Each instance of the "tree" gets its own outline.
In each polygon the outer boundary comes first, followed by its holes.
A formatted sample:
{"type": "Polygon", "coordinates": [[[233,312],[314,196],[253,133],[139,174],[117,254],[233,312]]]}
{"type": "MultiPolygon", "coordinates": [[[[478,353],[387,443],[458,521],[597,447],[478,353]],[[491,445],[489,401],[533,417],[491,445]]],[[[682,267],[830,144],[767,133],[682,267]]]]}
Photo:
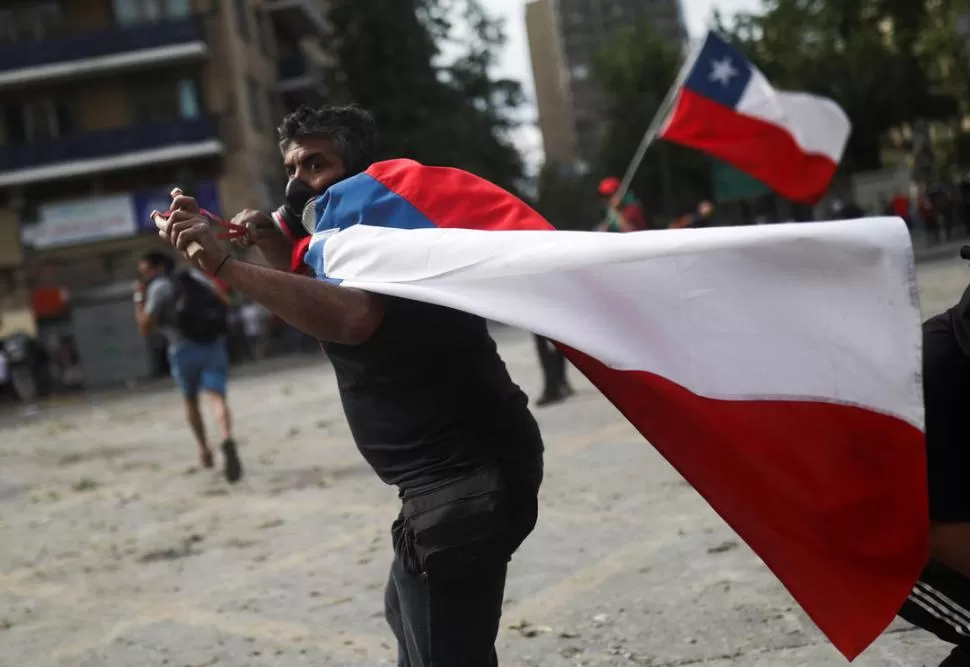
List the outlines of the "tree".
{"type": "Polygon", "coordinates": [[[490,18],[476,0],[332,0],[329,4],[329,20],[334,29],[333,49],[336,64],[330,76],[333,99],[355,102],[373,112],[381,131],[384,157],[411,157],[427,164],[462,167],[511,190],[522,176],[522,161],[507,135],[513,124],[512,110],[523,101],[521,91],[515,82],[493,80],[491,74],[496,52],[505,42],[501,23],[490,18]],[[449,61],[444,61],[444,46],[459,53],[449,61]]]}
{"type": "Polygon", "coordinates": [[[957,100],[930,77],[939,53],[927,48],[926,36],[932,22],[932,4],[915,0],[766,0],[763,14],[739,14],[728,28],[718,18],[718,26],[764,73],[777,88],[811,92],[834,99],[843,107],[852,122],[853,130],[843,163],[845,169],[855,171],[881,168],[885,138],[891,130],[910,125],[917,120],[937,121],[953,117],[958,111],[957,100]]]}
{"type": "MultiPolygon", "coordinates": [[[[655,34],[649,25],[643,24],[619,33],[593,60],[593,71],[602,92],[605,104],[606,126],[598,172],[602,175],[622,176],[643,136],[674,83],[682,64],[682,56],[675,47],[655,34]]],[[[693,208],[699,200],[707,198],[710,192],[710,166],[705,157],[697,152],[675,145],[658,142],[648,152],[634,179],[632,187],[652,216],[658,213],[673,217],[693,208]]]]}

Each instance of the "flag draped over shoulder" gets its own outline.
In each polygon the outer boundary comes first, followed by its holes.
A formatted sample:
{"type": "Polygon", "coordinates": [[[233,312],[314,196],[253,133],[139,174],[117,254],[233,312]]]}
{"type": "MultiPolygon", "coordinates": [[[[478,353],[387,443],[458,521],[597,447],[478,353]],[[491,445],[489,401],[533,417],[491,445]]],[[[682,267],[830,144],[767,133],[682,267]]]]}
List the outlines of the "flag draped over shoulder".
{"type": "Polygon", "coordinates": [[[815,203],[824,195],[840,162],[851,132],[851,125],[845,113],[834,101],[810,94],[776,90],[759,70],[739,51],[711,31],[686,71],[682,86],[677,90],[674,103],[659,134],[660,138],[687,146],[715,156],[757,179],[789,199],[804,203],[815,203]]]}
{"type": "Polygon", "coordinates": [[[319,278],[369,291],[449,306],[537,333],[558,342],[569,358],[762,558],[824,632],[847,657],[854,658],[890,623],[915,581],[927,557],[928,518],[922,408],[920,326],[909,237],[904,222],[895,219],[613,234],[554,231],[533,209],[503,190],[466,172],[393,159],[337,185],[308,207],[303,222],[315,232],[298,256],[319,278]]]}

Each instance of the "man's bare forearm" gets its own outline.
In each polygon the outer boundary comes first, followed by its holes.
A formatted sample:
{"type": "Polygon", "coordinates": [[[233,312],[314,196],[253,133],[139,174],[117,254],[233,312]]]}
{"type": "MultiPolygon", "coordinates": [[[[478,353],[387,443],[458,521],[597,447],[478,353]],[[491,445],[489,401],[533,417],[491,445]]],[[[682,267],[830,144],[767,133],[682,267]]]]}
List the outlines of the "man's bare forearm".
{"type": "Polygon", "coordinates": [[[380,298],[372,294],[351,288],[342,288],[311,278],[231,259],[227,261],[219,272],[219,278],[265,307],[296,328],[320,340],[353,345],[362,343],[377,329],[383,316],[383,307],[380,298]]]}
{"type": "Polygon", "coordinates": [[[259,246],[259,250],[269,265],[274,268],[280,271],[289,271],[291,266],[292,257],[291,246],[285,242],[280,244],[263,244],[259,246]]]}

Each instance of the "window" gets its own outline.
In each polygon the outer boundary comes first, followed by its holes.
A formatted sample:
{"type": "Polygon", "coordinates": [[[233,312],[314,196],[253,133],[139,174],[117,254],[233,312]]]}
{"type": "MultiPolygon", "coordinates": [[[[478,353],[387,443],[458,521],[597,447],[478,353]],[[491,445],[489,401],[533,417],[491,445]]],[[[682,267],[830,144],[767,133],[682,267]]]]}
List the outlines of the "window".
{"type": "Polygon", "coordinates": [[[197,88],[194,81],[188,78],[179,80],[177,85],[178,93],[180,116],[183,118],[196,118],[200,116],[201,112],[197,88]]]}
{"type": "Polygon", "coordinates": [[[265,34],[261,28],[260,18],[261,12],[258,8],[252,16],[253,22],[253,28],[252,32],[254,39],[254,44],[259,51],[265,53],[266,51],[265,34]]]}
{"type": "Polygon", "coordinates": [[[267,97],[266,106],[268,113],[270,127],[275,127],[282,119],[283,114],[282,107],[282,101],[279,95],[272,91],[267,91],[267,97]]]}
{"type": "Polygon", "coordinates": [[[4,109],[3,118],[5,135],[9,144],[26,144],[47,142],[73,131],[74,127],[73,109],[65,101],[45,100],[38,100],[19,105],[9,105],[4,109]]]}
{"type": "Polygon", "coordinates": [[[261,10],[258,16],[258,28],[263,32],[262,41],[262,48],[265,55],[272,57],[275,53],[275,37],[271,21],[265,10],[261,10]]]}
{"type": "Polygon", "coordinates": [[[122,26],[168,19],[184,18],[191,14],[191,0],[114,0],[114,12],[116,20],[122,26]]]}
{"type": "Polygon", "coordinates": [[[63,32],[64,26],[63,15],[60,4],[55,0],[36,1],[27,3],[23,2],[0,11],[0,44],[42,40],[57,37],[63,32]]]}
{"type": "Polygon", "coordinates": [[[263,130],[267,129],[267,119],[266,98],[257,82],[253,78],[247,77],[247,91],[251,121],[254,128],[258,130],[263,130]]]}
{"type": "Polygon", "coordinates": [[[249,10],[247,0],[232,0],[238,32],[242,39],[248,41],[250,36],[249,10]]]}
{"type": "Polygon", "coordinates": [[[138,82],[129,89],[129,98],[133,115],[137,123],[164,122],[182,119],[198,118],[201,114],[201,107],[196,82],[189,78],[181,78],[176,80],[145,82],[138,82]]]}

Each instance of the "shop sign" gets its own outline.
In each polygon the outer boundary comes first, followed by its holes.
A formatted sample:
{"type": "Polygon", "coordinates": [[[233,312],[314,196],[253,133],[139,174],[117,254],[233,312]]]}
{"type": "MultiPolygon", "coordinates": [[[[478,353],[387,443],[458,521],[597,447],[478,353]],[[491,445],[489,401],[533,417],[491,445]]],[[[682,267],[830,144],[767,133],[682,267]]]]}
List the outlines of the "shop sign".
{"type": "Polygon", "coordinates": [[[23,226],[22,235],[24,244],[38,249],[92,242],[106,239],[132,236],[136,230],[132,199],[128,194],[46,204],[39,206],[39,223],[23,226]]]}

